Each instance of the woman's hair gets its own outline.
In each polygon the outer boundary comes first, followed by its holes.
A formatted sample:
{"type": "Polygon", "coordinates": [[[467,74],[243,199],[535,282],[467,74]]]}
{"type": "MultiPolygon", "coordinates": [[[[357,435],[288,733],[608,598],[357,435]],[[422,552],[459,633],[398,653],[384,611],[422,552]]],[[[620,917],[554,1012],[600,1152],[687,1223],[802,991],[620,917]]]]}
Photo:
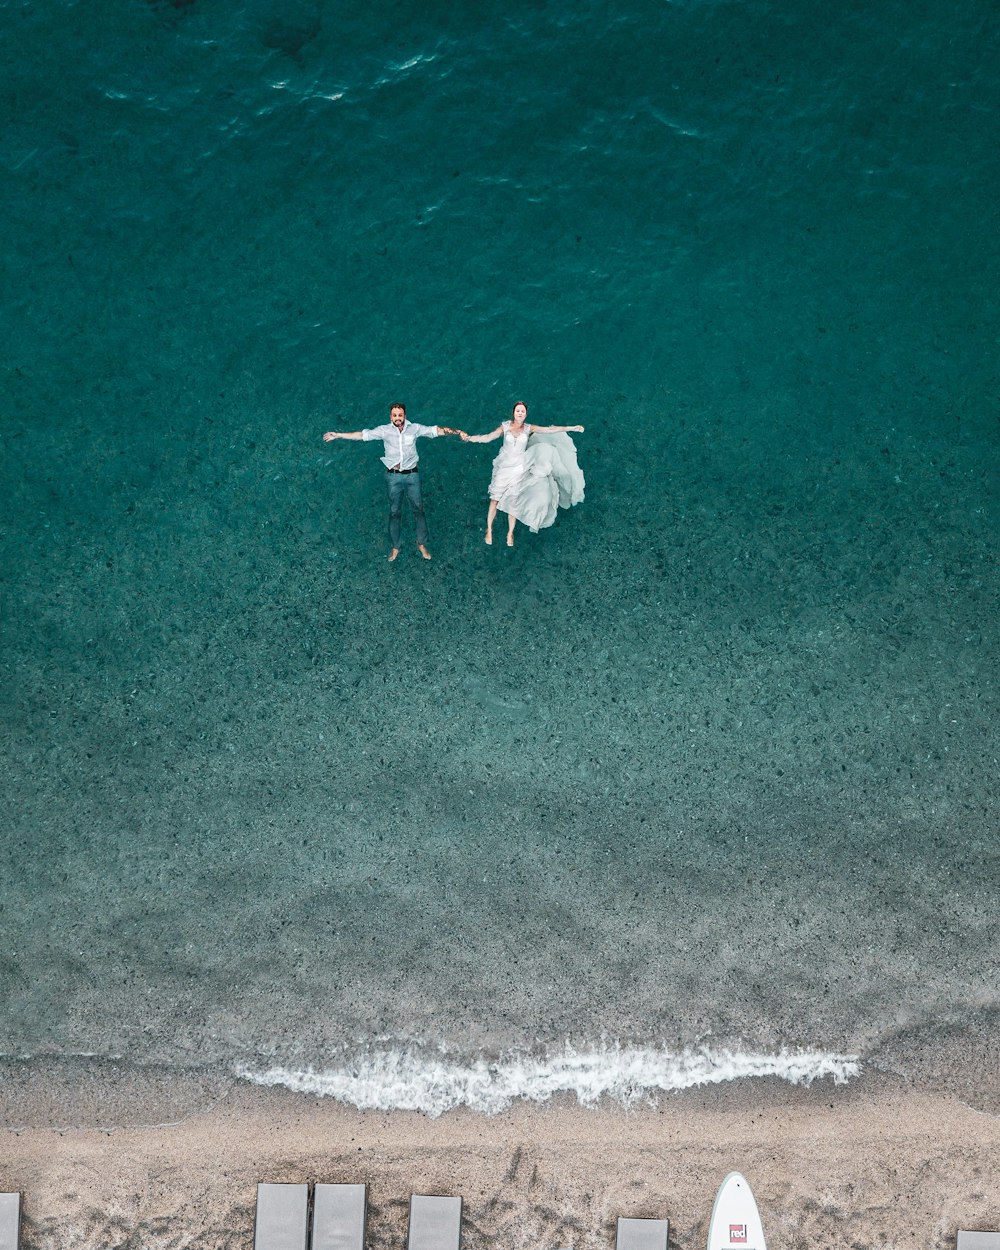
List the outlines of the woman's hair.
{"type": "Polygon", "coordinates": [[[517,401],[512,407],[512,417],[514,412],[518,406],[523,406],[527,415],[527,405],[522,401],[517,401]]]}

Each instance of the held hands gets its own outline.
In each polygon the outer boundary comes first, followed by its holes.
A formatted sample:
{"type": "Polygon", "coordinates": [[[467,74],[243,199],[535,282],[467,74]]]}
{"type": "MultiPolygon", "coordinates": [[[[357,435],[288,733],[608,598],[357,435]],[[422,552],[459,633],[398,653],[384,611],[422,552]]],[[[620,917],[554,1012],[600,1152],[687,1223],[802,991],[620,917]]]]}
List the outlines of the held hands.
{"type": "MultiPolygon", "coordinates": [[[[445,427],[441,427],[442,433],[451,434],[457,434],[463,442],[477,441],[465,431],[445,427]]],[[[330,431],[322,434],[322,441],[328,442],[346,437],[342,433],[335,431],[330,431]]],[[[569,426],[564,427],[567,431],[572,432],[583,433],[586,428],[582,425],[569,426]]]]}

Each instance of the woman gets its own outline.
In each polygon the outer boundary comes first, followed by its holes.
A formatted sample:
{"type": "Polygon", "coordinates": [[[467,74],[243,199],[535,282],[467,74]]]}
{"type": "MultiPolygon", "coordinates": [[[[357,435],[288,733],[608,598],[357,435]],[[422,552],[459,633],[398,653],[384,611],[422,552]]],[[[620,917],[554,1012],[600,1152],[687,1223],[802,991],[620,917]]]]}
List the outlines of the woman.
{"type": "Polygon", "coordinates": [[[584,499],[584,477],[578,466],[575,447],[568,432],[584,432],[583,425],[542,427],[527,424],[527,405],[519,402],[514,405],[511,418],[489,433],[477,436],[461,435],[464,442],[486,443],[502,437],[502,447],[493,464],[485,538],[486,544],[493,544],[492,527],[498,510],[508,513],[507,546],[514,546],[514,532],[518,519],[533,532],[552,524],[560,507],[571,507],[584,499]]]}

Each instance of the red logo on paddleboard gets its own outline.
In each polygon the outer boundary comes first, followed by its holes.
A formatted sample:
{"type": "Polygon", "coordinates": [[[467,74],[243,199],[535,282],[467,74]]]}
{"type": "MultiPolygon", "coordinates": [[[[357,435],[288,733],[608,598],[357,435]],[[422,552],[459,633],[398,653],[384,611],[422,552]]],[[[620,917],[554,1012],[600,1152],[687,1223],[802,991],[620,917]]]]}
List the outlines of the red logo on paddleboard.
{"type": "Polygon", "coordinates": [[[731,1244],[746,1244],[748,1239],[747,1236],[747,1229],[745,1224],[729,1224],[729,1239],[731,1244]]]}

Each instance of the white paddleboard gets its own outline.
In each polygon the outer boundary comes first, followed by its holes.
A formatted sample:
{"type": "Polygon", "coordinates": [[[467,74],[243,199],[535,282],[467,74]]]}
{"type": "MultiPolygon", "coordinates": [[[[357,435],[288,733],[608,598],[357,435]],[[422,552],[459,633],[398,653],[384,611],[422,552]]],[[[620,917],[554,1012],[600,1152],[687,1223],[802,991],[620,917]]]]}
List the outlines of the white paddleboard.
{"type": "Polygon", "coordinates": [[[767,1250],[759,1212],[749,1184],[741,1173],[733,1172],[725,1178],[716,1196],[709,1227],[708,1250],[767,1250]]]}

